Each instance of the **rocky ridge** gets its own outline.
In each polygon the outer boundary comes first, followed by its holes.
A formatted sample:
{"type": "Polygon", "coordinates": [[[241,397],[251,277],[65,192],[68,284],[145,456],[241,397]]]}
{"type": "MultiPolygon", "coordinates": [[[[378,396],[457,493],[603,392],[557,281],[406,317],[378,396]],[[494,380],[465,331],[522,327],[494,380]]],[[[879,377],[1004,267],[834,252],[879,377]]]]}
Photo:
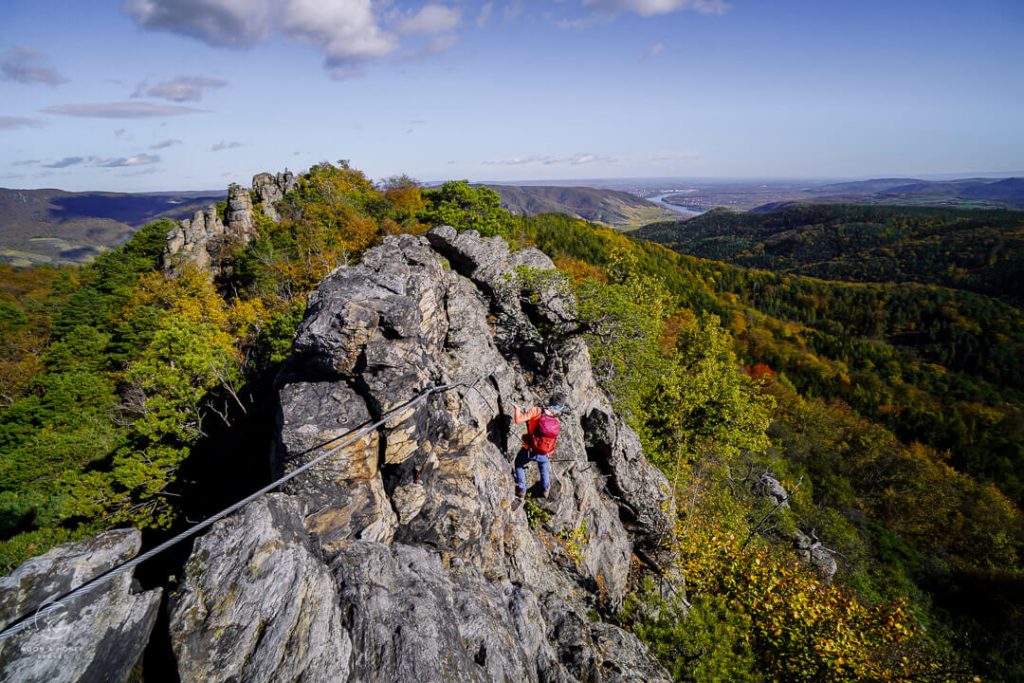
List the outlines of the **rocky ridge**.
{"type": "Polygon", "coordinates": [[[597,617],[615,611],[627,590],[634,543],[654,547],[671,520],[674,506],[664,477],[644,460],[635,434],[614,414],[592,377],[586,346],[576,337],[549,343],[538,329],[565,326],[572,316],[573,300],[554,286],[528,294],[515,276],[516,267],[553,268],[549,259],[534,249],[511,253],[503,241],[439,227],[425,237],[397,236],[366,254],[360,265],[334,271],[311,297],[290,358],[278,379],[281,411],[275,463],[281,473],[306,463],[317,447],[404,404],[435,383],[465,383],[406,411],[290,483],[285,492],[248,507],[246,521],[230,520],[197,545],[172,612],[172,637],[184,680],[275,680],[276,675],[245,668],[284,650],[295,639],[297,614],[315,622],[301,627],[315,645],[288,668],[292,680],[403,681],[658,681],[668,677],[634,636],[597,617]],[[569,405],[555,462],[554,499],[543,504],[550,517],[541,528],[531,528],[525,509],[514,507],[511,462],[519,446],[508,420],[512,404],[535,404],[552,391],[565,392],[569,405]],[[290,559],[271,568],[260,556],[268,546],[290,559]],[[294,612],[263,609],[269,592],[272,602],[304,607],[294,612]],[[226,583],[238,587],[228,598],[218,588],[226,583]],[[233,626],[238,637],[212,637],[233,626]]]}
{"type": "MultiPolygon", "coordinates": [[[[125,681],[140,662],[158,615],[162,591],[158,589],[143,592],[134,587],[132,573],[125,573],[113,579],[104,587],[59,604],[58,609],[47,616],[32,616],[31,627],[0,643],[0,680],[11,682],[125,681]]],[[[5,628],[21,615],[32,614],[60,596],[135,556],[141,547],[141,534],[135,528],[111,531],[80,542],[57,547],[24,563],[10,575],[0,578],[0,627],[5,628]]]]}
{"type": "Polygon", "coordinates": [[[275,222],[281,220],[275,204],[296,186],[297,182],[291,171],[276,174],[260,173],[252,179],[252,189],[232,184],[229,189],[224,221],[220,218],[216,206],[212,205],[195,213],[191,219],[182,220],[169,234],[164,256],[165,268],[170,271],[177,270],[187,263],[209,272],[216,277],[230,274],[229,248],[249,243],[257,234],[253,198],[264,216],[275,222]]]}
{"type": "Polygon", "coordinates": [[[292,352],[278,379],[279,423],[273,461],[278,473],[292,471],[319,453],[317,446],[399,409],[384,425],[288,483],[283,491],[255,501],[196,541],[181,582],[170,598],[170,637],[181,681],[669,681],[669,676],[634,636],[608,621],[622,603],[636,569],[635,552],[653,555],[674,517],[674,503],[664,476],[644,459],[636,434],[616,415],[593,378],[586,344],[574,333],[574,301],[553,279],[520,277],[523,268],[548,270],[552,261],[534,248],[511,252],[502,240],[442,227],[424,236],[394,236],[364,255],[361,265],[336,269],[312,294],[292,352]],[[552,497],[526,509],[515,504],[511,470],[521,428],[509,424],[513,404],[534,405],[555,391],[566,395],[568,406],[554,463],[552,497]],[[430,387],[458,383],[411,408],[402,407],[430,387]]]}

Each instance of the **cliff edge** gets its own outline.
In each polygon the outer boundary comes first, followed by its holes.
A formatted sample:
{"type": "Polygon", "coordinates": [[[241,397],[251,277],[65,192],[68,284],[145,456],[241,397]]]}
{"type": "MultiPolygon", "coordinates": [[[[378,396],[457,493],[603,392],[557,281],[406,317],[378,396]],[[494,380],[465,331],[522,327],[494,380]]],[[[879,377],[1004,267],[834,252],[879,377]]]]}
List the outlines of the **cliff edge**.
{"type": "Polygon", "coordinates": [[[610,622],[629,588],[638,548],[654,553],[676,514],[666,479],[644,459],[636,434],[614,412],[593,377],[587,348],[575,329],[574,301],[551,280],[523,277],[524,269],[551,270],[553,263],[535,248],[511,252],[504,241],[442,226],[423,236],[395,235],[365,255],[361,264],[336,270],[312,294],[291,355],[278,377],[279,423],[272,458],[278,473],[290,472],[322,452],[318,447],[400,408],[432,386],[457,384],[391,416],[383,425],[235,515],[221,521],[195,543],[181,583],[170,597],[170,636],[181,681],[566,681],[669,681],[669,676],[636,637],[610,622]],[[522,428],[511,426],[512,407],[535,405],[556,391],[567,397],[549,499],[515,506],[512,466],[522,428]]]}

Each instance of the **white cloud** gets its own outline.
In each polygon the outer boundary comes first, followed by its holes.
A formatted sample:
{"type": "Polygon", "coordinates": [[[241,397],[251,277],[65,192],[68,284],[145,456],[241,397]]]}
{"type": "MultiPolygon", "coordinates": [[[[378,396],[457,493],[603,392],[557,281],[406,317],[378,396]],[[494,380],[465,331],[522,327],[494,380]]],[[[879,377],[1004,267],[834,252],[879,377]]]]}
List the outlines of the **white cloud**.
{"type": "Polygon", "coordinates": [[[568,163],[572,165],[584,165],[594,163],[616,163],[618,160],[612,157],[601,155],[583,153],[585,154],[578,154],[568,160],[568,163]]]}
{"type": "Polygon", "coordinates": [[[25,47],[15,47],[5,52],[0,58],[0,74],[3,80],[13,81],[25,84],[39,83],[54,86],[67,82],[67,79],[50,66],[45,55],[33,49],[25,47]]]}
{"type": "Polygon", "coordinates": [[[510,166],[543,163],[544,159],[551,158],[534,155],[533,156],[521,157],[513,157],[508,159],[498,160],[486,160],[482,162],[485,165],[505,165],[510,166]]]}
{"type": "Polygon", "coordinates": [[[221,88],[227,85],[227,81],[199,76],[179,76],[169,80],[150,86],[144,83],[139,86],[132,97],[153,97],[176,102],[200,101],[206,90],[221,88]]]}
{"type": "Polygon", "coordinates": [[[278,0],[128,0],[123,6],[124,11],[144,28],[182,34],[193,37],[214,46],[242,47],[260,42],[268,37],[275,6],[279,4],[278,0]]]}
{"type": "Polygon", "coordinates": [[[94,159],[94,165],[98,167],[107,168],[118,168],[144,166],[159,163],[161,159],[159,155],[143,154],[140,154],[128,157],[101,159],[94,159]]]}
{"type": "Polygon", "coordinates": [[[42,165],[46,168],[56,169],[65,168],[72,166],[81,164],[87,161],[87,158],[79,156],[73,156],[71,157],[64,157],[63,159],[47,164],[42,165]]]}
{"type": "Polygon", "coordinates": [[[618,159],[604,155],[588,153],[579,153],[574,155],[561,157],[542,155],[534,155],[523,157],[513,157],[508,159],[483,161],[483,165],[502,165],[506,166],[527,165],[585,165],[595,163],[616,163],[618,159]]]}
{"type": "Polygon", "coordinates": [[[645,17],[671,13],[682,10],[690,10],[703,14],[722,15],[731,7],[723,0],[582,0],[583,6],[611,13],[622,13],[631,12],[645,17]]]}
{"type": "Polygon", "coordinates": [[[290,37],[316,46],[324,52],[327,66],[331,68],[344,67],[351,68],[353,64],[386,56],[397,48],[397,40],[378,25],[370,0],[336,0],[330,3],[319,0],[285,0],[281,21],[282,30],[290,37]]]}
{"type": "MultiPolygon", "coordinates": [[[[444,4],[430,0],[418,8],[382,10],[396,5],[392,0],[127,0],[123,6],[125,12],[145,29],[171,32],[192,37],[216,47],[245,47],[266,41],[276,32],[288,39],[314,46],[324,54],[326,67],[334,78],[343,79],[359,74],[365,64],[393,55],[417,58],[445,49],[455,42],[454,31],[461,24],[463,11],[459,6],[444,4]],[[424,46],[401,52],[400,36],[445,36],[424,46]]],[[[193,92],[183,88],[167,90],[165,94],[153,93],[155,86],[144,91],[148,95],[177,101],[198,101],[193,92]]],[[[493,0],[487,0],[476,20],[479,26],[486,23],[494,9],[493,0]]],[[[522,0],[512,0],[503,8],[507,19],[523,11],[522,0]]]]}
{"type": "Polygon", "coordinates": [[[204,110],[188,107],[140,102],[116,102],[112,103],[91,103],[58,105],[45,108],[41,111],[46,113],[77,117],[92,118],[127,119],[163,117],[203,112],[204,110]]]}
{"type": "Polygon", "coordinates": [[[437,4],[429,4],[422,7],[417,13],[404,17],[396,22],[396,28],[399,32],[407,34],[416,33],[434,34],[447,33],[456,28],[461,20],[461,9],[437,4]]]}
{"type": "Polygon", "coordinates": [[[292,39],[314,45],[325,53],[330,68],[354,61],[377,58],[388,54],[396,48],[394,38],[379,28],[369,0],[129,0],[123,9],[144,28],[188,35],[216,47],[242,47],[265,41],[276,28],[292,39]]]}
{"type": "Polygon", "coordinates": [[[42,127],[43,123],[37,119],[23,117],[7,116],[0,115],[0,130],[10,130],[22,128],[37,128],[42,127]]]}

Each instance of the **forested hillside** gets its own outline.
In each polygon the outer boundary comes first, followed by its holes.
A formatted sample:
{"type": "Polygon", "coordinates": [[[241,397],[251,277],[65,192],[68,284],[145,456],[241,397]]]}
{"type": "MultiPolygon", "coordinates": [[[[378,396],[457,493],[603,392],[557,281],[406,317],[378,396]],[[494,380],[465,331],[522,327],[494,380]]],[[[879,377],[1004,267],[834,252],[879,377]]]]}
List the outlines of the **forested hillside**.
{"type": "Polygon", "coordinates": [[[459,181],[424,190],[405,177],[376,185],[345,163],[316,165],[277,206],[278,224],[257,215],[257,238],[226,253],[230,265],[216,281],[196,268],[164,269],[163,254],[170,222],[151,223],[124,245],[79,268],[0,269],[0,529],[5,569],[60,542],[119,525],[136,525],[155,539],[211,513],[268,480],[266,457],[276,410],[270,389],[313,287],[337,266],[352,263],[389,233],[419,233],[439,223],[504,237],[513,248],[534,244],[555,259],[558,271],[521,270],[523,299],[553,282],[575,293],[581,323],[572,332],[588,341],[595,374],[642,439],[645,453],[671,480],[680,512],[662,560],[647,559],[620,622],[644,639],[678,680],[793,681],[844,680],[1012,680],[1024,677],[1023,624],[1022,417],[1024,334],[1020,309],[990,297],[928,285],[842,284],[700,260],[566,216],[516,217],[501,209],[497,193],[459,181]]]}
{"type": "Polygon", "coordinates": [[[873,282],[915,282],[941,285],[991,295],[1022,305],[1024,297],[1020,282],[1024,274],[1024,212],[1003,210],[965,210],[932,208],[837,205],[794,205],[767,212],[736,213],[719,209],[687,221],[652,224],[636,232],[636,236],[662,243],[680,252],[744,266],[842,281],[873,282]]]}
{"type": "Polygon", "coordinates": [[[85,264],[106,250],[121,245],[141,226],[162,217],[182,218],[218,199],[218,195],[206,192],[122,193],[98,192],[67,192],[53,189],[23,190],[0,188],[0,261],[20,266],[46,264],[85,264]]]}

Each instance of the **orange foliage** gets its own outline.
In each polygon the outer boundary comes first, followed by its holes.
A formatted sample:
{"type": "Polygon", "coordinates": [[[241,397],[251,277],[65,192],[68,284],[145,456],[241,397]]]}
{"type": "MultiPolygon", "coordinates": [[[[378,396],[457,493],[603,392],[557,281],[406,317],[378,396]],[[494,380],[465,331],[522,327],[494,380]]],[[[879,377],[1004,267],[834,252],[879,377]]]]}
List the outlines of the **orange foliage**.
{"type": "Polygon", "coordinates": [[[575,284],[583,280],[590,279],[604,284],[608,284],[608,276],[604,269],[598,266],[568,255],[560,254],[554,260],[555,266],[561,271],[570,277],[575,284]]]}

